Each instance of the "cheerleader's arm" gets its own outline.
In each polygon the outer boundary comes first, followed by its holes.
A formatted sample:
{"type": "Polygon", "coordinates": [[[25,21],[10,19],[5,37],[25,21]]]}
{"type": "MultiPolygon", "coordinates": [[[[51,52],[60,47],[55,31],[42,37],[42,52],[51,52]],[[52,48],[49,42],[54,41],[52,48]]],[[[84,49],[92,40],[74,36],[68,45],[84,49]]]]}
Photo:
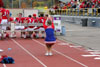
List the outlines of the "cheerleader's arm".
{"type": "Polygon", "coordinates": [[[47,26],[46,24],[45,26],[45,21],[43,22],[43,26],[46,30],[47,26]]]}

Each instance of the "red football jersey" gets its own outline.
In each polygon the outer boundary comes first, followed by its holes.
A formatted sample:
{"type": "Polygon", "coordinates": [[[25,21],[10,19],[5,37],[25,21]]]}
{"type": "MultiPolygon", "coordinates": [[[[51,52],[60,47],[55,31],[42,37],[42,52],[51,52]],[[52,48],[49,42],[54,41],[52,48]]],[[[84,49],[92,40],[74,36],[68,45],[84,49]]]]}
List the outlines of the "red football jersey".
{"type": "Polygon", "coordinates": [[[39,23],[43,23],[45,19],[43,18],[45,17],[39,17],[38,19],[39,23]]]}
{"type": "Polygon", "coordinates": [[[26,19],[28,23],[32,23],[33,22],[33,18],[31,18],[27,17],[26,19]]]}
{"type": "Polygon", "coordinates": [[[10,13],[10,11],[8,10],[3,9],[2,12],[2,19],[7,19],[7,15],[11,14],[10,13]]]}
{"type": "Polygon", "coordinates": [[[20,18],[18,16],[15,20],[18,22],[16,23],[24,23],[25,18],[24,17],[20,18]]]}
{"type": "MultiPolygon", "coordinates": [[[[33,18],[26,17],[28,18],[26,18],[27,22],[28,23],[32,23],[33,22],[33,18]]],[[[29,28],[34,28],[34,26],[29,26],[29,28]]]]}
{"type": "Polygon", "coordinates": [[[13,16],[12,18],[11,16],[8,20],[8,22],[10,22],[14,20],[13,16]]]}
{"type": "Polygon", "coordinates": [[[38,23],[38,18],[34,19],[36,18],[32,18],[34,23],[38,23]]]}

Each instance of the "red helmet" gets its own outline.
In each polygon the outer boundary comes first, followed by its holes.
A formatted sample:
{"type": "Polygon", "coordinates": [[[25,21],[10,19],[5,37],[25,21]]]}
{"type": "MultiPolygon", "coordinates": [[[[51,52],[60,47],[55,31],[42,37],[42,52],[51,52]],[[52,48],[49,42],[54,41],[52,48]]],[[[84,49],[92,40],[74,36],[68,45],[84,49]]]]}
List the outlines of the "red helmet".
{"type": "Polygon", "coordinates": [[[32,15],[36,17],[36,14],[34,14],[32,15]]]}

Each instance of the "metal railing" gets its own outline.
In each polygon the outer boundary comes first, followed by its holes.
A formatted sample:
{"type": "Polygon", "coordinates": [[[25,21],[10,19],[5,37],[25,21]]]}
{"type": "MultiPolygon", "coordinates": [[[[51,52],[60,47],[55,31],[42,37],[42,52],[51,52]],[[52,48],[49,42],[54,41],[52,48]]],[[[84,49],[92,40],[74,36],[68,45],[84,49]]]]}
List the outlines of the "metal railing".
{"type": "Polygon", "coordinates": [[[49,14],[52,15],[61,15],[74,16],[87,16],[100,17],[100,9],[98,8],[83,8],[79,9],[71,8],[69,9],[59,9],[55,10],[53,9],[49,10],[49,14]]]}

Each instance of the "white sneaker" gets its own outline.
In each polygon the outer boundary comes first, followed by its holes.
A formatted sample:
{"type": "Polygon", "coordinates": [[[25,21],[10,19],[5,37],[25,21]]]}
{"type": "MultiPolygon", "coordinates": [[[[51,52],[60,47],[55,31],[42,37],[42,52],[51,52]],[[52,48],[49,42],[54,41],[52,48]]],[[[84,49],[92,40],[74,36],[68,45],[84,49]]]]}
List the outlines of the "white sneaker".
{"type": "Polygon", "coordinates": [[[12,38],[13,36],[11,33],[10,37],[12,38]]]}
{"type": "Polygon", "coordinates": [[[0,38],[2,36],[1,32],[0,34],[0,38]]]}
{"type": "Polygon", "coordinates": [[[53,55],[50,51],[49,55],[52,56],[53,55]]]}
{"type": "Polygon", "coordinates": [[[10,35],[11,38],[16,38],[16,35],[10,35]]]}
{"type": "Polygon", "coordinates": [[[15,38],[16,38],[16,35],[12,36],[15,38]]]}
{"type": "Polygon", "coordinates": [[[31,35],[32,40],[33,39],[33,35],[31,35]]]}
{"type": "Polygon", "coordinates": [[[5,50],[0,49],[0,52],[3,52],[5,50]]]}
{"type": "Polygon", "coordinates": [[[23,35],[23,38],[26,39],[26,35],[23,35]]]}
{"type": "Polygon", "coordinates": [[[6,38],[6,34],[4,34],[3,37],[6,38]]]}
{"type": "Polygon", "coordinates": [[[49,55],[48,51],[46,54],[45,52],[45,56],[49,56],[49,55]]]}

